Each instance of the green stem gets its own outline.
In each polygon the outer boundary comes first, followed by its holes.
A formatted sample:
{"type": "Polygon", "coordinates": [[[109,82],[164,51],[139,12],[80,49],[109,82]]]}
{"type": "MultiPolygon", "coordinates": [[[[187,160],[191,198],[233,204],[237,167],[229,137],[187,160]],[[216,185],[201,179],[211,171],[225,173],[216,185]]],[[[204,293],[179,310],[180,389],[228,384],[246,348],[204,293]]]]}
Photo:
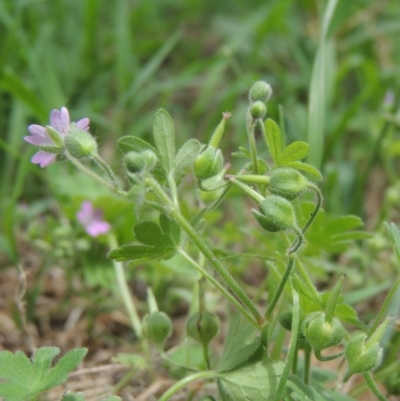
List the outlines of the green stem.
{"type": "Polygon", "coordinates": [[[105,171],[110,178],[115,188],[115,190],[119,190],[119,184],[117,179],[113,171],[106,161],[96,152],[96,153],[91,155],[92,159],[105,171]]]}
{"type": "Polygon", "coordinates": [[[320,361],[328,361],[336,359],[344,355],[344,351],[331,355],[326,356],[322,355],[320,350],[316,350],[314,351],[316,358],[320,361]]]}
{"type": "Polygon", "coordinates": [[[247,295],[235,280],[224,267],[211,250],[190,224],[177,209],[156,181],[151,178],[147,178],[145,181],[154,191],[161,201],[168,206],[168,214],[175,219],[188,236],[217,272],[222,279],[230,289],[246,307],[253,316],[259,325],[262,326],[265,322],[265,320],[247,295]]]}
{"type": "Polygon", "coordinates": [[[251,121],[247,128],[248,139],[253,167],[254,172],[255,174],[259,174],[257,159],[257,152],[255,138],[254,130],[257,122],[259,120],[251,118],[251,121]]]}
{"type": "Polygon", "coordinates": [[[311,365],[311,348],[307,341],[304,356],[304,382],[305,384],[309,384],[311,365]]]}
{"type": "Polygon", "coordinates": [[[270,318],[275,307],[288,280],[290,276],[293,269],[295,257],[291,256],[288,261],[288,265],[277,290],[275,293],[273,298],[266,312],[265,317],[268,322],[270,318]]]}
{"type": "Polygon", "coordinates": [[[276,393],[275,398],[276,400],[280,401],[282,398],[286,383],[290,373],[295,357],[297,349],[297,343],[299,335],[300,323],[300,312],[299,297],[296,291],[292,287],[293,299],[293,314],[291,332],[291,337],[285,366],[280,379],[276,393]]]}
{"type": "Polygon", "coordinates": [[[170,189],[171,195],[172,200],[174,204],[177,208],[179,208],[179,204],[178,200],[177,189],[175,181],[172,175],[168,174],[167,178],[168,182],[168,185],[170,189]]]}
{"type": "Polygon", "coordinates": [[[308,290],[313,298],[318,304],[322,305],[321,297],[314,285],[312,281],[305,270],[304,267],[299,258],[297,258],[296,261],[296,273],[298,274],[302,281],[306,286],[308,290]]]}
{"type": "Polygon", "coordinates": [[[89,169],[76,158],[69,153],[65,148],[64,150],[64,154],[73,165],[81,171],[93,178],[112,192],[117,194],[126,198],[128,198],[128,194],[124,191],[121,190],[113,185],[112,185],[103,179],[98,175],[89,169]]]}
{"type": "Polygon", "coordinates": [[[375,396],[381,401],[389,401],[380,391],[376,385],[370,373],[368,372],[367,372],[363,374],[364,379],[366,382],[368,386],[375,396]]]}
{"type": "MultiPolygon", "coordinates": [[[[128,287],[123,265],[122,263],[117,261],[113,260],[113,263],[117,281],[121,296],[128,314],[132,326],[138,338],[142,340],[142,327],[140,319],[134,304],[128,287]]],[[[115,236],[113,233],[109,233],[107,237],[110,249],[114,249],[118,247],[117,241],[115,236]]]]}
{"type": "Polygon", "coordinates": [[[122,390],[129,382],[134,375],[138,372],[138,368],[134,367],[136,368],[133,368],[122,377],[122,379],[117,382],[112,390],[113,394],[118,394],[118,392],[122,390]]]}
{"type": "Polygon", "coordinates": [[[211,363],[210,365],[209,349],[208,344],[206,344],[202,343],[203,352],[203,356],[208,370],[209,368],[210,370],[211,363]]]}
{"type": "Polygon", "coordinates": [[[259,326],[253,317],[233,295],[219,282],[202,267],[183,250],[179,250],[179,252],[193,267],[216,287],[244,316],[251,324],[258,328],[259,326]]]}
{"type": "Polygon", "coordinates": [[[219,372],[211,371],[201,371],[203,372],[198,372],[191,375],[187,376],[176,383],[165,392],[159,399],[159,401],[166,401],[176,393],[179,391],[188,384],[194,381],[204,379],[213,379],[218,378],[221,376],[217,373],[219,372]]]}
{"type": "Polygon", "coordinates": [[[309,219],[305,225],[302,229],[302,233],[305,234],[305,233],[311,225],[316,217],[318,212],[322,205],[322,201],[323,199],[322,194],[319,188],[315,185],[310,183],[308,187],[316,193],[317,197],[317,204],[309,219]]]}
{"type": "Polygon", "coordinates": [[[375,331],[386,314],[387,310],[389,307],[393,298],[397,291],[400,286],[400,276],[399,276],[392,286],[388,293],[382,306],[379,311],[377,316],[372,326],[371,327],[368,332],[368,337],[375,331]]]}
{"type": "Polygon", "coordinates": [[[296,227],[293,227],[293,231],[297,234],[297,241],[293,243],[293,244],[287,251],[287,255],[289,256],[295,254],[299,249],[304,242],[304,237],[302,231],[296,227]]]}

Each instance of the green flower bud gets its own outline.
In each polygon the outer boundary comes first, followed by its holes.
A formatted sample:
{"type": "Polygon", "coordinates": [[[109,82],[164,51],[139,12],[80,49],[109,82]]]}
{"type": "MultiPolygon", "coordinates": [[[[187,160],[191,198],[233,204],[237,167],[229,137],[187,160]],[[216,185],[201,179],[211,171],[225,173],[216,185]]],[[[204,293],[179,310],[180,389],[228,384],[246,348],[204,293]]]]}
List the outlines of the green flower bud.
{"type": "Polygon", "coordinates": [[[346,344],[345,355],[347,363],[347,370],[344,377],[344,381],[347,381],[352,374],[357,373],[362,373],[374,370],[380,366],[383,356],[383,350],[379,343],[391,319],[387,319],[382,323],[378,327],[369,337],[364,333],[360,333],[356,335],[346,344]]]}
{"type": "Polygon", "coordinates": [[[152,150],[148,149],[141,152],[141,156],[142,156],[145,162],[145,166],[147,171],[151,171],[155,166],[158,160],[157,155],[152,150]]]}
{"type": "Polygon", "coordinates": [[[78,129],[78,128],[71,126],[67,134],[64,139],[64,144],[69,153],[73,156],[77,158],[82,158],[87,157],[96,152],[97,148],[97,144],[96,141],[91,134],[86,131],[78,129]]]}
{"type": "Polygon", "coordinates": [[[219,330],[219,321],[217,316],[208,312],[197,312],[188,318],[186,326],[187,334],[194,339],[198,341],[204,345],[207,345],[217,334],[219,330]]]}
{"type": "Polygon", "coordinates": [[[221,189],[218,189],[210,191],[205,191],[199,190],[200,198],[204,203],[211,203],[217,200],[221,195],[224,189],[223,188],[219,188],[221,189]]]}
{"type": "Polygon", "coordinates": [[[214,176],[222,170],[223,166],[223,157],[221,151],[212,146],[208,146],[200,155],[198,155],[194,163],[194,171],[196,176],[198,180],[203,180],[214,176]]]}
{"type": "Polygon", "coordinates": [[[134,152],[130,152],[125,155],[124,160],[123,159],[126,169],[131,173],[139,173],[143,171],[146,165],[146,160],[144,156],[140,153],[134,152]]]}
{"type": "Polygon", "coordinates": [[[143,335],[151,341],[157,344],[161,344],[170,336],[172,329],[172,323],[170,318],[163,312],[157,311],[148,314],[144,316],[143,323],[143,335]]]}
{"type": "Polygon", "coordinates": [[[275,195],[268,195],[260,202],[259,207],[261,213],[253,209],[251,211],[259,223],[266,231],[275,232],[283,231],[291,229],[297,229],[296,219],[294,209],[290,202],[282,197],[275,195]]]}
{"type": "Polygon", "coordinates": [[[281,196],[288,200],[293,200],[304,191],[308,188],[309,182],[300,172],[295,169],[287,167],[283,167],[272,171],[270,174],[270,180],[268,186],[268,190],[273,194],[281,196]]]}
{"type": "Polygon", "coordinates": [[[272,89],[270,85],[264,81],[258,81],[253,84],[253,85],[250,90],[249,94],[249,98],[250,102],[260,101],[265,103],[269,100],[272,94],[272,89]]]}
{"type": "Polygon", "coordinates": [[[249,108],[250,114],[253,119],[262,119],[265,117],[267,110],[267,106],[261,101],[255,101],[255,102],[251,104],[249,108]]]}
{"type": "Polygon", "coordinates": [[[303,333],[310,344],[317,351],[325,349],[332,346],[340,344],[343,339],[346,332],[338,318],[332,318],[331,322],[327,322],[325,313],[321,312],[316,312],[311,314],[304,320],[302,329],[303,333]]]}
{"type": "Polygon", "coordinates": [[[287,329],[285,330],[291,331],[293,314],[291,313],[293,312],[285,312],[279,315],[279,322],[283,328],[287,329]]]}

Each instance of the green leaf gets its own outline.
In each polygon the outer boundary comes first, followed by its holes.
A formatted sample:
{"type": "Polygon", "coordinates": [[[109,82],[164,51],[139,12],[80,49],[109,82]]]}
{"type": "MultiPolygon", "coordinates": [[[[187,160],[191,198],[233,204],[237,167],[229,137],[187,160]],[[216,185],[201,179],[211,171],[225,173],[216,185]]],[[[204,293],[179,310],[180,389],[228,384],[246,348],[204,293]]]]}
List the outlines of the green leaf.
{"type": "Polygon", "coordinates": [[[236,314],[232,316],[222,355],[218,367],[218,371],[222,372],[226,372],[234,369],[248,360],[256,351],[259,347],[261,343],[260,337],[254,337],[259,332],[248,321],[241,318],[239,314],[236,314]]]}
{"type": "Polygon", "coordinates": [[[134,226],[134,230],[136,239],[146,245],[154,247],[172,247],[172,242],[170,236],[164,233],[161,229],[159,225],[152,221],[141,221],[134,226]]]}
{"type": "Polygon", "coordinates": [[[162,164],[167,173],[169,173],[174,169],[175,165],[175,129],[173,121],[169,114],[163,109],[159,109],[156,114],[155,119],[153,125],[153,132],[155,143],[161,157],[162,164]]]}
{"type": "Polygon", "coordinates": [[[0,383],[0,396],[4,397],[9,401],[19,401],[34,397],[40,393],[65,382],[69,374],[81,361],[87,352],[87,349],[83,348],[74,349],[69,352],[51,369],[51,363],[55,356],[59,354],[59,349],[54,347],[44,347],[38,349],[34,355],[31,362],[26,355],[19,351],[14,354],[8,351],[4,351],[0,352],[0,378],[9,381],[5,383],[0,383]]]}
{"type": "Polygon", "coordinates": [[[344,303],[341,303],[336,306],[334,315],[340,319],[341,321],[352,324],[360,328],[361,329],[366,329],[366,327],[358,318],[357,312],[350,306],[344,303]]]}
{"type": "Polygon", "coordinates": [[[72,392],[68,392],[62,397],[61,401],[85,401],[85,397],[83,393],[81,392],[76,393],[72,392]]]}
{"type": "Polygon", "coordinates": [[[390,223],[390,224],[385,222],[384,224],[389,232],[390,237],[393,243],[398,259],[400,260],[400,232],[396,225],[394,223],[390,223]]]}
{"type": "Polygon", "coordinates": [[[161,257],[174,250],[174,248],[159,247],[144,245],[124,245],[121,247],[113,250],[109,252],[107,256],[111,259],[119,261],[133,260],[140,259],[152,259],[161,257]]]}
{"type": "Polygon", "coordinates": [[[345,231],[354,229],[362,227],[363,223],[360,217],[352,215],[348,215],[344,216],[341,216],[333,219],[326,224],[324,228],[325,232],[331,235],[339,234],[345,231]]]}
{"type": "Polygon", "coordinates": [[[290,162],[302,160],[308,157],[309,151],[309,146],[306,142],[300,141],[296,141],[288,145],[277,158],[276,163],[278,165],[286,165],[290,162]]]}
{"type": "Polygon", "coordinates": [[[322,175],[318,169],[311,165],[300,161],[294,161],[286,163],[286,166],[291,167],[296,169],[307,173],[311,175],[319,180],[322,180],[322,175]]]}
{"type": "Polygon", "coordinates": [[[159,155],[159,152],[151,145],[147,142],[142,139],[132,136],[122,136],[118,141],[118,148],[124,153],[135,152],[139,152],[139,153],[145,150],[151,150],[157,155],[159,155]]]}
{"type": "Polygon", "coordinates": [[[275,395],[278,381],[283,369],[284,364],[281,362],[265,364],[260,361],[254,364],[250,364],[230,372],[220,373],[218,382],[218,386],[223,401],[264,401],[275,395]]]}
{"type": "Polygon", "coordinates": [[[162,230],[165,234],[169,236],[171,243],[175,245],[175,246],[179,246],[181,242],[181,229],[178,223],[173,219],[169,217],[166,214],[162,213],[160,215],[160,226],[162,230]]]}
{"type": "Polygon", "coordinates": [[[87,353],[88,350],[85,348],[77,348],[71,350],[61,358],[55,366],[47,375],[44,380],[42,380],[43,389],[45,390],[63,383],[67,380],[69,373],[77,367],[77,366],[83,359],[87,353]]]}
{"type": "Polygon", "coordinates": [[[268,118],[264,123],[265,129],[264,134],[264,138],[272,158],[275,164],[277,163],[278,157],[281,153],[282,149],[282,144],[281,133],[279,127],[272,119],[268,118]]]}
{"type": "Polygon", "coordinates": [[[179,181],[184,175],[185,170],[189,167],[193,165],[194,161],[200,150],[202,146],[198,140],[194,139],[189,139],[179,150],[176,157],[176,165],[174,175],[176,180],[179,181]]]}

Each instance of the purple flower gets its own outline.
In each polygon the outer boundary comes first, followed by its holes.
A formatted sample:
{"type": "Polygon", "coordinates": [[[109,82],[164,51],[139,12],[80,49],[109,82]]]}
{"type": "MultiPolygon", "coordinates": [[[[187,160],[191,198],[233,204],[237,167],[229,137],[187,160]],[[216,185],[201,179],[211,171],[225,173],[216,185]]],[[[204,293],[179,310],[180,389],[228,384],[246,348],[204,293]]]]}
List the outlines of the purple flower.
{"type": "Polygon", "coordinates": [[[102,211],[99,209],[94,209],[93,204],[89,201],[84,201],[81,206],[81,209],[77,213],[77,217],[80,222],[84,227],[87,233],[92,237],[96,237],[101,234],[105,234],[112,228],[108,222],[102,220],[102,211]]]}
{"type": "MultiPolygon", "coordinates": [[[[61,141],[67,135],[70,125],[70,119],[68,109],[62,106],[61,110],[52,110],[50,117],[50,126],[60,135],[61,141]]],[[[34,124],[27,127],[31,136],[24,137],[24,140],[36,146],[41,147],[52,146],[50,147],[59,146],[50,138],[48,131],[45,127],[34,124]]],[[[44,150],[40,150],[31,159],[32,163],[38,164],[43,168],[55,161],[57,154],[51,153],[44,150]]],[[[87,131],[89,128],[89,118],[84,118],[75,123],[78,129],[87,131]]]]}

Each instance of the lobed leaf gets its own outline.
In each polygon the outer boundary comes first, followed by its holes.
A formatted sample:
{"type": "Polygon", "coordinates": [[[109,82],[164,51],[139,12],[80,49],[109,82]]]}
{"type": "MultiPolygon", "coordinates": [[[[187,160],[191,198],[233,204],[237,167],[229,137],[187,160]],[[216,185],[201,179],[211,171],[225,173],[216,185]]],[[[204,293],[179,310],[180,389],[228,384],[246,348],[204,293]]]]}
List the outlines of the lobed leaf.
{"type": "Polygon", "coordinates": [[[311,175],[319,180],[322,180],[322,175],[318,169],[311,165],[300,161],[294,161],[286,163],[286,166],[291,167],[296,169],[307,173],[311,175]]]}
{"type": "Polygon", "coordinates": [[[284,364],[281,362],[266,364],[260,361],[254,364],[249,364],[239,369],[219,374],[218,386],[223,401],[242,401],[246,400],[257,401],[264,401],[275,395],[278,382],[283,370],[284,364]]]}
{"type": "Polygon", "coordinates": [[[156,114],[155,119],[153,125],[153,133],[156,146],[159,152],[161,158],[162,164],[164,168],[168,174],[174,169],[175,165],[175,129],[173,121],[169,114],[163,109],[159,109],[156,114]]]}
{"type": "Polygon", "coordinates": [[[217,369],[221,372],[227,372],[246,362],[256,351],[259,347],[261,343],[260,337],[254,337],[259,332],[249,322],[242,319],[239,314],[234,314],[231,319],[222,355],[217,369]]]}
{"type": "Polygon", "coordinates": [[[134,230],[136,239],[146,245],[154,247],[172,247],[172,242],[170,236],[163,232],[158,224],[152,221],[141,221],[134,226],[134,230]]]}
{"type": "Polygon", "coordinates": [[[194,139],[189,139],[179,150],[176,157],[176,165],[174,173],[175,178],[178,182],[184,174],[185,170],[189,167],[193,165],[194,161],[200,150],[202,146],[198,140],[194,139]]]}
{"type": "Polygon", "coordinates": [[[281,153],[282,149],[282,141],[280,129],[278,125],[271,119],[269,118],[264,122],[265,130],[263,130],[265,140],[270,153],[273,160],[276,165],[278,158],[281,153]]]}
{"type": "Polygon", "coordinates": [[[295,141],[289,145],[281,152],[277,158],[276,163],[278,165],[287,165],[287,163],[301,160],[306,159],[309,153],[309,146],[306,142],[300,141],[295,141]]]}

